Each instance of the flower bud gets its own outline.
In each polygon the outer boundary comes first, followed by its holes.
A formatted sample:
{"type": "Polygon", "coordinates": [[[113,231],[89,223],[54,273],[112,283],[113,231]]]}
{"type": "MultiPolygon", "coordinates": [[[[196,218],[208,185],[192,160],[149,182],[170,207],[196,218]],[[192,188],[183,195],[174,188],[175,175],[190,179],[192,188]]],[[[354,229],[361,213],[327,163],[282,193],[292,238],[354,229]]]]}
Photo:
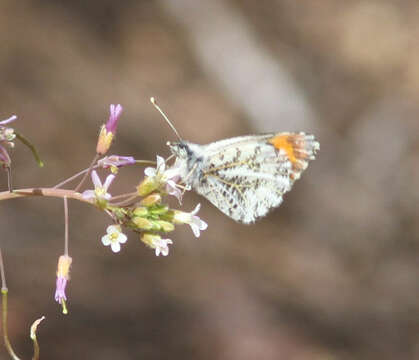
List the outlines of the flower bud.
{"type": "Polygon", "coordinates": [[[145,198],[140,201],[140,205],[148,207],[156,204],[160,204],[162,199],[161,195],[158,193],[152,193],[145,198]]]}
{"type": "Polygon", "coordinates": [[[108,151],[112,143],[116,130],[119,118],[122,112],[122,107],[120,104],[116,105],[110,104],[110,115],[109,119],[107,123],[101,127],[101,129],[98,140],[96,151],[98,154],[103,155],[108,151]]]}
{"type": "Polygon", "coordinates": [[[158,220],[157,222],[162,231],[166,232],[170,232],[174,230],[175,228],[174,224],[171,223],[167,221],[162,220],[158,220]]]}
{"type": "Polygon", "coordinates": [[[159,184],[154,178],[150,177],[146,177],[137,187],[137,192],[139,196],[144,196],[148,195],[159,188],[159,184]]]}
{"type": "Polygon", "coordinates": [[[152,222],[149,220],[145,218],[141,217],[134,217],[132,220],[132,221],[137,227],[137,228],[145,230],[149,230],[153,229],[154,226],[152,222]]]}
{"type": "Polygon", "coordinates": [[[148,209],[144,207],[138,207],[134,209],[132,213],[134,216],[143,217],[149,214],[148,209]]]}

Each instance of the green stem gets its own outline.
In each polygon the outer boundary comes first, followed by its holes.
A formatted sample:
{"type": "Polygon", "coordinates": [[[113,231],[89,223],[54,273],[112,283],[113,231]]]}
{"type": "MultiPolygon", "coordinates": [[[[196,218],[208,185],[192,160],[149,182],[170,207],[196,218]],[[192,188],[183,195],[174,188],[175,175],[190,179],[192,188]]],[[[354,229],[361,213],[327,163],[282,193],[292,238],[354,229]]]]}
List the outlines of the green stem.
{"type": "Polygon", "coordinates": [[[8,293],[8,289],[7,288],[3,288],[1,289],[2,297],[2,314],[3,334],[4,342],[7,350],[13,360],[20,360],[20,359],[15,353],[13,349],[9,340],[8,333],[7,317],[8,313],[8,301],[7,303],[8,297],[7,298],[8,293]]]}
{"type": "Polygon", "coordinates": [[[43,167],[44,165],[43,161],[41,160],[39,155],[34,145],[27,139],[21,134],[15,130],[14,129],[14,134],[15,134],[17,139],[19,140],[30,149],[39,167],[43,167]]]}

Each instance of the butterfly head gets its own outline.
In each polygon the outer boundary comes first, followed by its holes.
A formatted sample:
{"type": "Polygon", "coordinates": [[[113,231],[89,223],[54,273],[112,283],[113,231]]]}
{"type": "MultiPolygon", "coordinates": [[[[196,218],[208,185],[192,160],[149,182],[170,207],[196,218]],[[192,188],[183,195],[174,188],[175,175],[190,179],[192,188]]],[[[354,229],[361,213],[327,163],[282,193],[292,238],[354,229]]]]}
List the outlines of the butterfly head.
{"type": "Polygon", "coordinates": [[[187,159],[190,154],[190,150],[188,144],[187,145],[184,141],[181,141],[177,142],[167,142],[167,146],[169,146],[170,150],[174,156],[175,155],[178,158],[187,159]]]}

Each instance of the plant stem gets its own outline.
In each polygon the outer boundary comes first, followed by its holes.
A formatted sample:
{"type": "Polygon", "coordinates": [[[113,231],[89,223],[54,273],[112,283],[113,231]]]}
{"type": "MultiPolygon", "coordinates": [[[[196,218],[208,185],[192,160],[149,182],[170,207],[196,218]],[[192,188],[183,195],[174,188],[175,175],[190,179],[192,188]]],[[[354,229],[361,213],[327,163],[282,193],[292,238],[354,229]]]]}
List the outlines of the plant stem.
{"type": "Polygon", "coordinates": [[[69,226],[68,205],[67,196],[64,196],[64,209],[65,227],[65,238],[64,255],[67,256],[68,256],[68,252],[69,230],[69,226]]]}
{"type": "Polygon", "coordinates": [[[75,189],[75,190],[77,193],[89,175],[98,159],[99,159],[100,155],[96,153],[89,167],[87,172],[85,174],[81,181],[77,186],[75,189]]]}
{"type": "Polygon", "coordinates": [[[0,268],[2,284],[1,290],[2,296],[2,314],[3,336],[5,346],[8,352],[13,360],[21,360],[15,353],[13,349],[9,340],[8,333],[8,325],[7,321],[8,315],[8,288],[7,290],[5,275],[3,259],[1,249],[0,250],[0,268]]]}
{"type": "Polygon", "coordinates": [[[81,194],[72,190],[61,189],[49,188],[27,188],[25,189],[18,189],[11,192],[8,191],[0,192],[0,201],[5,200],[24,197],[39,196],[51,197],[64,198],[65,195],[68,198],[84,202],[93,205],[91,201],[83,198],[81,194]]]}
{"type": "MultiPolygon", "coordinates": [[[[89,168],[87,168],[83,170],[72,176],[71,177],[64,180],[58,184],[53,187],[54,188],[59,188],[69,182],[75,179],[85,173],[89,171],[89,168]]],[[[95,165],[92,169],[96,169],[98,166],[99,165],[95,165]]]]}

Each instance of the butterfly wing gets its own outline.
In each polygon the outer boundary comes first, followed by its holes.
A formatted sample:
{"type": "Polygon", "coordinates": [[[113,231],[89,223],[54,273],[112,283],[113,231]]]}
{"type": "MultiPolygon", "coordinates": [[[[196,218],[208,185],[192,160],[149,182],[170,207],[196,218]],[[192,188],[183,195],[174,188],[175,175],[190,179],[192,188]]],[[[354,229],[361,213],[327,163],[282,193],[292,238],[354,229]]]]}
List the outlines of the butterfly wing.
{"type": "Polygon", "coordinates": [[[207,145],[203,149],[206,156],[203,162],[199,179],[193,186],[197,192],[205,197],[228,216],[239,222],[250,223],[267,214],[269,210],[280,205],[283,199],[283,194],[291,190],[294,181],[298,179],[319,148],[319,143],[314,140],[314,136],[301,133],[279,133],[254,136],[241,137],[224,140],[207,145]]]}

